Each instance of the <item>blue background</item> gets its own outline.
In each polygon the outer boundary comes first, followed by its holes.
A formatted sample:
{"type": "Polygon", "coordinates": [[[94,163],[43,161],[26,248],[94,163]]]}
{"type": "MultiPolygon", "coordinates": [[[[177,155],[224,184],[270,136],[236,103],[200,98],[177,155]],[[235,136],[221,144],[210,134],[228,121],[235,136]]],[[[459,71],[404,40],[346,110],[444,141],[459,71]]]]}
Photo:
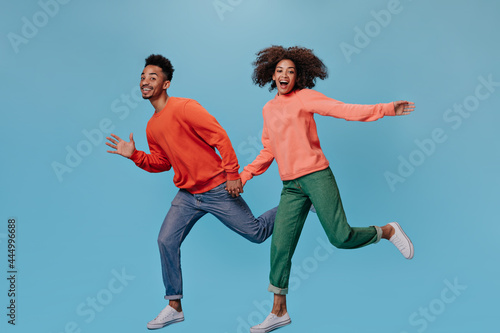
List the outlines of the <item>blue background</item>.
{"type": "MultiPolygon", "coordinates": [[[[286,1],[282,0],[158,1],[65,1],[34,1],[3,1],[0,17],[1,77],[1,219],[0,239],[2,331],[23,332],[146,332],[146,325],[165,305],[156,236],[176,189],[172,182],[173,173],[149,174],[122,157],[108,154],[103,137],[111,132],[126,138],[132,131],[138,148],[147,151],[145,126],[154,109],[138,97],[137,89],[144,60],[150,53],[160,53],[171,59],[175,71],[169,95],[196,99],[216,117],[229,134],[243,168],[257,155],[262,123],[261,108],[275,94],[251,84],[252,63],[258,50],[273,45],[312,47],[329,69],[329,78],[318,83],[315,89],[346,103],[370,104],[405,99],[416,102],[417,109],[411,116],[386,118],[373,123],[357,123],[316,116],[322,146],[337,179],[351,226],[382,225],[395,219],[400,222],[415,243],[415,258],[407,262],[388,241],[352,252],[321,246],[327,240],[315,214],[309,216],[295,255],[288,309],[294,323],[282,332],[453,332],[496,332],[500,291],[498,253],[498,196],[500,86],[484,87],[479,78],[500,82],[498,34],[500,5],[497,1],[456,1],[402,0],[392,8],[393,1],[286,1]],[[7,218],[17,217],[17,326],[7,325],[7,218]],[[453,106],[469,103],[463,116],[453,111],[453,106]],[[68,168],[59,177],[54,169],[55,162],[68,168]],[[348,44],[358,49],[349,56],[341,49],[348,44]],[[441,133],[439,142],[431,143],[433,130],[441,133]],[[401,178],[390,186],[388,172],[401,178]],[[67,156],[80,149],[80,159],[67,156]],[[390,18],[379,13],[393,8],[390,18]]],[[[270,240],[257,246],[232,233],[210,215],[196,225],[182,247],[185,296],[183,303],[186,321],[164,329],[170,332],[245,332],[268,314],[272,295],[267,292],[270,240]]],[[[244,196],[256,215],[277,204],[281,186],[275,163],[265,174],[248,182],[244,196]]]]}

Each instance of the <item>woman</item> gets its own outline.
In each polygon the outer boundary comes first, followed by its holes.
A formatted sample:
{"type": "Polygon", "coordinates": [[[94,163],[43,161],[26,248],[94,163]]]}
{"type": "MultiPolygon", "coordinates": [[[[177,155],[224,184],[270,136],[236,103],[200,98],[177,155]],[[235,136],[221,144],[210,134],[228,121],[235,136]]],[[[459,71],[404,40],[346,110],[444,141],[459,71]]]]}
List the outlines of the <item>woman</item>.
{"type": "Polygon", "coordinates": [[[277,95],[263,107],[264,126],[262,137],[263,149],[254,161],[243,169],[241,176],[243,184],[254,176],[259,175],[266,171],[275,158],[283,184],[283,188],[274,227],[271,248],[271,266],[269,291],[274,293],[274,302],[272,311],[262,323],[251,328],[252,333],[268,332],[291,323],[286,306],[286,297],[291,267],[291,260],[306,218],[312,203],[331,243],[338,248],[353,249],[376,243],[382,238],[390,240],[408,260],[413,257],[413,245],[397,222],[392,222],[382,227],[375,226],[360,228],[351,228],[347,222],[336,183],[328,162],[321,149],[314,119],[314,114],[359,121],[374,121],[384,116],[409,115],[414,109],[414,103],[403,101],[383,104],[369,105],[344,104],[313,90],[316,78],[325,79],[327,75],[327,69],[321,60],[309,49],[298,47],[284,48],[280,46],[273,46],[259,51],[254,65],[253,82],[262,87],[270,83],[270,90],[277,89],[277,95]]]}

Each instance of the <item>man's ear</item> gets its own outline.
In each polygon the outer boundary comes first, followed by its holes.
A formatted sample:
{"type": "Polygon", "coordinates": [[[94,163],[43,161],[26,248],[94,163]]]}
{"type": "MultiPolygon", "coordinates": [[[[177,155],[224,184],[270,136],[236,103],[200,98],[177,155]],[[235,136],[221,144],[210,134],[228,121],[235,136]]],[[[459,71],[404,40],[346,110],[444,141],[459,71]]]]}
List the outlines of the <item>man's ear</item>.
{"type": "Polygon", "coordinates": [[[163,82],[163,90],[165,90],[169,88],[170,86],[170,82],[171,81],[167,80],[163,82]]]}

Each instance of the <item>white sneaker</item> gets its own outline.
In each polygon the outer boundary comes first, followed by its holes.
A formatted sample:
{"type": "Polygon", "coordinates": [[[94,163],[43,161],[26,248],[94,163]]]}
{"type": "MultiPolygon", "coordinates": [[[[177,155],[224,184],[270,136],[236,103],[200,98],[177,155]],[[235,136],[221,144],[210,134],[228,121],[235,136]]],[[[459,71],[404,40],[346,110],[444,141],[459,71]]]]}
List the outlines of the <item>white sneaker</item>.
{"type": "Polygon", "coordinates": [[[395,232],[393,236],[388,240],[394,244],[406,259],[412,259],[414,254],[414,248],[412,243],[408,236],[404,232],[400,225],[396,222],[392,222],[388,224],[394,228],[395,232]]]}
{"type": "Polygon", "coordinates": [[[291,320],[288,314],[288,313],[280,317],[279,317],[272,313],[270,313],[267,317],[262,323],[257,325],[250,328],[250,332],[253,333],[266,333],[287,325],[291,323],[291,320]]]}
{"type": "Polygon", "coordinates": [[[159,314],[155,319],[147,323],[147,327],[149,330],[162,328],[168,325],[183,321],[184,321],[184,316],[182,311],[180,312],[177,311],[168,304],[159,314]]]}

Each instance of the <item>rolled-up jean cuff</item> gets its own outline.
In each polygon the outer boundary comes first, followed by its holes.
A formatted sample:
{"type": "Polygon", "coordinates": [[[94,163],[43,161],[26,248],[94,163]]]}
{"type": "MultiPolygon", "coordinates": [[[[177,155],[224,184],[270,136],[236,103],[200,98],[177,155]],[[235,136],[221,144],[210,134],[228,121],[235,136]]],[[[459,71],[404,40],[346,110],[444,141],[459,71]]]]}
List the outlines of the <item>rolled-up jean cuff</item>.
{"type": "Polygon", "coordinates": [[[167,295],[163,297],[165,298],[163,299],[170,300],[175,300],[182,299],[183,295],[167,295]]]}
{"type": "Polygon", "coordinates": [[[382,229],[380,227],[376,226],[373,227],[376,229],[377,233],[377,238],[375,242],[373,243],[375,244],[379,242],[381,240],[382,236],[382,229]]]}
{"type": "Polygon", "coordinates": [[[280,288],[276,287],[271,284],[269,284],[268,291],[273,293],[275,294],[282,295],[286,295],[288,292],[288,288],[280,288]]]}

